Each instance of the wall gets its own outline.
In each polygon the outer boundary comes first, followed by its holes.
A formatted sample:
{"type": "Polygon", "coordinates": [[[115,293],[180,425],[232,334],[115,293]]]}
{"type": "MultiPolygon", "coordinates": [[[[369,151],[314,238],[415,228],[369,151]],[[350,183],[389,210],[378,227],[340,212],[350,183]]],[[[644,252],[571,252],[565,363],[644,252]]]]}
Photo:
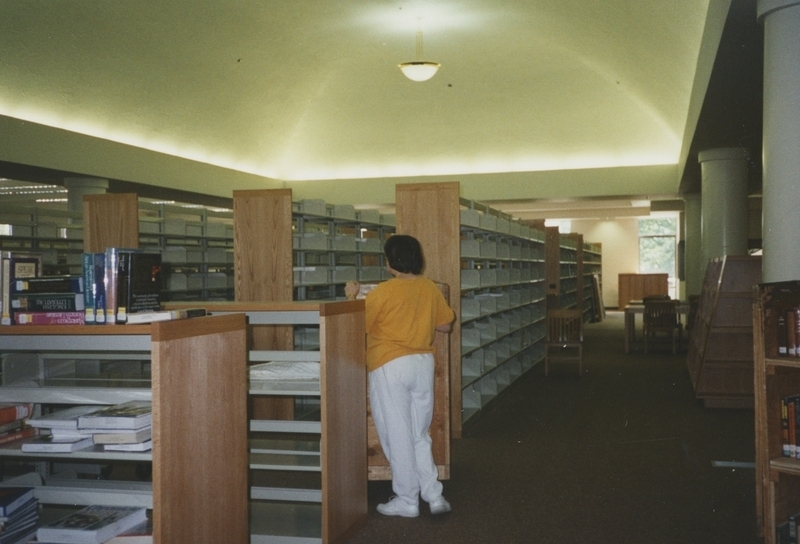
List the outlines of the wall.
{"type": "Polygon", "coordinates": [[[639,268],[638,241],[638,218],[620,218],[613,220],[572,220],[571,231],[583,234],[584,240],[589,242],[602,244],[602,297],[605,307],[613,309],[618,306],[618,274],[623,273],[638,273],[639,268]]]}

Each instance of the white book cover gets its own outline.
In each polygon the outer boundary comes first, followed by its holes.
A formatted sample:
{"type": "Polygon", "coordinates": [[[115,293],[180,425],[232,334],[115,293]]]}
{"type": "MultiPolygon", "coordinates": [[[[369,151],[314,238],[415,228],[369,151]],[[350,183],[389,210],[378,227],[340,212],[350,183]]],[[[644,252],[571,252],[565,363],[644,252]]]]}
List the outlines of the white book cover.
{"type": "Polygon", "coordinates": [[[150,401],[130,401],[123,403],[105,407],[101,410],[79,417],[78,422],[78,429],[103,429],[122,430],[139,429],[152,425],[152,410],[150,401]]]}
{"type": "Polygon", "coordinates": [[[141,429],[135,430],[99,430],[95,429],[92,435],[95,444],[131,444],[140,443],[151,439],[152,435],[152,426],[148,426],[141,429]]]}
{"type": "Polygon", "coordinates": [[[53,440],[53,437],[49,435],[40,435],[29,439],[22,443],[21,448],[21,452],[32,453],[70,453],[91,447],[94,445],[91,435],[72,441],[65,440],[59,441],[53,440]]]}
{"type": "Polygon", "coordinates": [[[106,444],[103,446],[105,451],[122,451],[135,452],[150,451],[152,448],[152,443],[151,439],[141,443],[121,444],[106,444]]]}
{"type": "Polygon", "coordinates": [[[37,531],[37,539],[42,542],[70,544],[99,544],[107,541],[121,533],[126,531],[146,520],[146,509],[137,507],[114,507],[92,505],[84,508],[52,523],[40,527],[37,531]]]}
{"type": "Polygon", "coordinates": [[[78,405],[48,414],[27,419],[27,424],[32,427],[44,428],[77,429],[79,417],[95,412],[104,407],[101,405],[78,405]]]}

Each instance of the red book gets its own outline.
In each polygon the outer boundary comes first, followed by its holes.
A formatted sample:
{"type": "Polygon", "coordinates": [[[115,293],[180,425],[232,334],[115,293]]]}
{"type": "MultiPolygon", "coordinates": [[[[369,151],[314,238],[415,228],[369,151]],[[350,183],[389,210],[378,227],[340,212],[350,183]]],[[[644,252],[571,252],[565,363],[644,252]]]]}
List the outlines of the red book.
{"type": "Polygon", "coordinates": [[[27,403],[0,403],[0,424],[4,424],[9,423],[30,417],[33,412],[33,404],[27,403]]]}
{"type": "Polygon", "coordinates": [[[50,325],[85,324],[85,313],[82,311],[63,311],[61,312],[17,312],[14,316],[15,324],[20,325],[50,325]]]}
{"type": "Polygon", "coordinates": [[[0,444],[4,444],[25,438],[31,437],[36,433],[36,429],[31,427],[27,427],[20,430],[11,432],[10,433],[0,434],[0,444]]]}

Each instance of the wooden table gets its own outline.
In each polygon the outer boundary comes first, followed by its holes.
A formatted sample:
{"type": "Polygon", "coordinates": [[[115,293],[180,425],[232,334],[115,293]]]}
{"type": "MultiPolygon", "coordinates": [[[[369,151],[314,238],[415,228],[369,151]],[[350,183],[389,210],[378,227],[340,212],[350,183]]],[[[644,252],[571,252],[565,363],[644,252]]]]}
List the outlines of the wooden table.
{"type": "MultiPolygon", "coordinates": [[[[636,341],[636,315],[640,314],[644,315],[644,303],[639,300],[635,301],[631,301],[624,309],[625,331],[625,353],[630,353],[633,346],[636,341]]],[[[689,313],[689,303],[682,301],[675,307],[679,318],[683,327],[682,319],[682,315],[689,313]]]]}

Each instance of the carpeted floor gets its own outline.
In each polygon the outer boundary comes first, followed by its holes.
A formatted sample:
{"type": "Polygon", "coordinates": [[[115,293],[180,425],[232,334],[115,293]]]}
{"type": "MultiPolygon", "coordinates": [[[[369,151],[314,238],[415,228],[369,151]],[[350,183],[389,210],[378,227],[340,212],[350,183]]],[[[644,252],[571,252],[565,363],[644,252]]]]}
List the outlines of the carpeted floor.
{"type": "Polygon", "coordinates": [[[570,544],[685,543],[755,544],[761,541],[756,535],[754,470],[746,465],[754,461],[753,410],[707,409],[695,399],[683,356],[667,352],[623,354],[623,314],[611,311],[604,322],[585,326],[585,375],[579,379],[574,365],[552,368],[548,378],[537,366],[506,390],[452,445],[450,480],[444,482],[445,494],[454,512],[433,518],[423,502],[419,519],[384,517],[374,507],[391,496],[390,482],[369,482],[370,513],[367,526],[352,538],[349,544],[500,543],[570,544]]]}

